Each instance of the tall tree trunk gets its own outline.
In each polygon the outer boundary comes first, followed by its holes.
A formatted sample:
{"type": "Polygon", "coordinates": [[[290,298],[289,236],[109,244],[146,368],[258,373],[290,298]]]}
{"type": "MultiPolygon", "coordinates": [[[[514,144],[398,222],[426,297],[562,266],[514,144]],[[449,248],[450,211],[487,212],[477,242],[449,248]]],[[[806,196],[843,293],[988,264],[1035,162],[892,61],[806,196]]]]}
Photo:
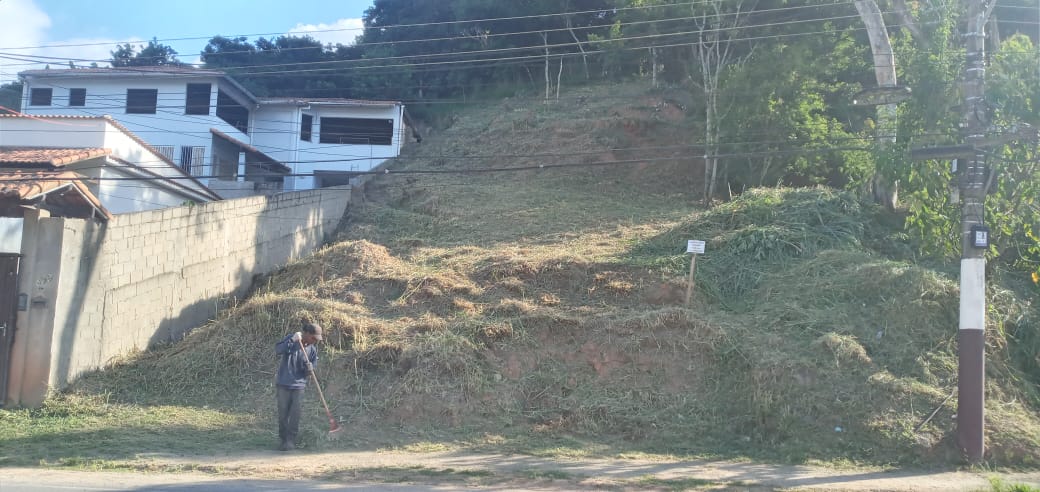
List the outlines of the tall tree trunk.
{"type": "Polygon", "coordinates": [[[555,91],[555,99],[559,102],[560,94],[560,90],[562,83],[562,77],[564,61],[564,56],[561,55],[559,59],[559,67],[556,84],[555,91]]]}
{"type": "Polygon", "coordinates": [[[541,34],[545,48],[544,67],[545,89],[545,95],[544,99],[547,103],[551,97],[551,87],[550,70],[549,66],[550,62],[550,52],[547,39],[547,33],[543,31],[541,34]]]}
{"type": "Polygon", "coordinates": [[[655,47],[650,48],[651,53],[652,65],[652,87],[656,89],[658,87],[657,78],[658,68],[657,57],[657,53],[655,47]]]}
{"type": "Polygon", "coordinates": [[[582,55],[582,58],[584,70],[584,75],[586,80],[590,79],[587,54],[582,43],[576,35],[573,28],[572,23],[572,19],[568,16],[566,19],[566,24],[568,29],[578,48],[582,55]]]}
{"type": "Polygon", "coordinates": [[[706,206],[710,206],[718,188],[720,138],[725,111],[720,112],[720,84],[726,70],[731,66],[745,63],[748,57],[734,57],[732,40],[740,34],[735,34],[736,28],[742,25],[747,17],[744,0],[710,0],[693,6],[694,23],[698,37],[692,48],[699,65],[699,81],[693,80],[703,93],[705,101],[705,135],[704,150],[705,178],[703,199],[706,206]]]}

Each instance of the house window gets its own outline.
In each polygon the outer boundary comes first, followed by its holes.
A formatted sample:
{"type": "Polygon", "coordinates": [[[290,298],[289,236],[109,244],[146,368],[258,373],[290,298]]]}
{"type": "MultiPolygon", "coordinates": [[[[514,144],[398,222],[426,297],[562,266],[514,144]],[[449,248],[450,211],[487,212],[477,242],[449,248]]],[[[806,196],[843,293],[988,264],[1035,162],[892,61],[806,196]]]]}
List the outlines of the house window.
{"type": "Polygon", "coordinates": [[[206,146],[181,146],[181,167],[192,176],[201,176],[203,172],[206,146]]]}
{"type": "Polygon", "coordinates": [[[231,97],[222,91],[218,90],[216,115],[223,120],[243,133],[248,133],[249,110],[240,104],[231,97]]]}
{"type": "Polygon", "coordinates": [[[320,134],[319,139],[320,143],[374,145],[391,145],[393,140],[394,120],[390,119],[333,118],[322,117],[320,121],[320,134]]]}
{"type": "Polygon", "coordinates": [[[308,114],[303,114],[301,119],[300,138],[303,141],[312,141],[313,116],[308,114]]]}
{"type": "Polygon", "coordinates": [[[155,114],[157,106],[157,89],[127,89],[126,104],[126,113],[131,114],[155,114]]]}
{"type": "Polygon", "coordinates": [[[211,84],[198,84],[188,83],[186,91],[185,114],[192,115],[209,115],[210,111],[211,91],[211,84]]]}
{"type": "Polygon", "coordinates": [[[86,88],[73,88],[69,90],[69,101],[68,105],[71,107],[74,106],[78,106],[80,107],[85,106],[86,92],[86,88]]]}
{"type": "Polygon", "coordinates": [[[35,106],[51,106],[52,94],[53,90],[50,88],[33,88],[30,92],[30,105],[35,106]]]}
{"type": "Polygon", "coordinates": [[[171,145],[157,145],[153,147],[158,153],[173,162],[176,160],[174,158],[175,154],[175,146],[171,145]]]}

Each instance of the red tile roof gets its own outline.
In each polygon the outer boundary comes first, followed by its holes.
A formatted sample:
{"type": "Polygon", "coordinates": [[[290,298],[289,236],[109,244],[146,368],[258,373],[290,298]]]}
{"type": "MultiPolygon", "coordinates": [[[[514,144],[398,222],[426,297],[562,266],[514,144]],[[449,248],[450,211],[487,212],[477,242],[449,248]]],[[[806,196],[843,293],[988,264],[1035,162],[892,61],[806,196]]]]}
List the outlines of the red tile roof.
{"type": "Polygon", "coordinates": [[[270,105],[279,104],[293,104],[297,105],[316,104],[346,105],[351,106],[387,106],[400,105],[401,101],[377,100],[365,100],[342,98],[314,98],[292,97],[262,97],[257,99],[260,104],[270,105]]]}
{"type": "Polygon", "coordinates": [[[103,116],[77,115],[34,115],[22,113],[10,114],[0,114],[0,118],[13,118],[36,119],[46,120],[47,119],[81,119],[91,120],[110,119],[109,117],[103,116]]]}
{"type": "Polygon", "coordinates": [[[103,207],[98,199],[83,182],[84,177],[74,172],[58,170],[5,169],[0,169],[0,202],[11,200],[19,202],[28,202],[47,194],[48,203],[69,206],[79,210],[79,216],[90,217],[95,210],[106,218],[111,218],[111,214],[103,207]]]}
{"type": "Polygon", "coordinates": [[[18,75],[29,76],[76,76],[94,74],[150,74],[159,74],[182,75],[186,74],[197,75],[209,75],[224,76],[226,72],[210,69],[201,69],[189,66],[140,66],[136,67],[110,67],[63,69],[39,69],[22,71],[18,75]]]}
{"type": "MultiPolygon", "coordinates": [[[[169,165],[173,169],[188,178],[199,186],[215,200],[220,200],[221,198],[200,181],[185,171],[171,160],[157,151],[154,147],[143,140],[120,123],[110,116],[52,115],[33,115],[20,113],[18,114],[0,114],[0,118],[37,119],[37,120],[60,119],[81,119],[100,120],[105,121],[112,126],[120,131],[135,142],[151,151],[155,157],[169,165]]],[[[174,184],[180,184],[175,179],[174,184]]]]}
{"type": "Polygon", "coordinates": [[[56,148],[0,146],[0,167],[29,166],[45,166],[57,168],[83,161],[110,155],[112,153],[110,149],[98,148],[56,148]]]}

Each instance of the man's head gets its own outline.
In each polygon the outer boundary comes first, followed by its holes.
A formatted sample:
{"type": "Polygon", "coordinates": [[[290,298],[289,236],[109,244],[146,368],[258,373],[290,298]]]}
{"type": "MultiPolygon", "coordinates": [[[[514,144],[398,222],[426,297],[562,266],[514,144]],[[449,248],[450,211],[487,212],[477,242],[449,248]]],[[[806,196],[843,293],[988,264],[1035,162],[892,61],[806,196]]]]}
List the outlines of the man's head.
{"type": "Polygon", "coordinates": [[[305,345],[313,345],[322,340],[322,328],[317,323],[309,322],[305,322],[302,327],[302,340],[305,345]]]}

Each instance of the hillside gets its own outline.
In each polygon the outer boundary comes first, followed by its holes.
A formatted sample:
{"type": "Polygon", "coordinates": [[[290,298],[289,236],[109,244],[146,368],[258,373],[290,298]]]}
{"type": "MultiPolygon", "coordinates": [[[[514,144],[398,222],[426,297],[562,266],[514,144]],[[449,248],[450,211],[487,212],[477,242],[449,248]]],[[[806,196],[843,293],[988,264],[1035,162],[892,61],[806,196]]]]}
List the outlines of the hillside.
{"type": "MultiPolygon", "coordinates": [[[[961,462],[954,445],[956,368],[957,286],[955,272],[917,262],[899,221],[844,192],[826,188],[750,190],[710,210],[700,207],[697,150],[678,146],[697,129],[697,117],[680,91],[653,91],[627,85],[579,89],[551,106],[520,97],[458,111],[408,149],[394,171],[439,171],[435,174],[392,174],[371,180],[335,242],[316,255],[259,282],[252,297],[176,345],[137,355],[79,382],[68,395],[56,395],[29,428],[71,415],[86,420],[103,439],[128,440],[99,415],[129,415],[133,428],[148,429],[152,410],[159,408],[184,435],[163,441],[164,450],[192,449],[190,443],[220,429],[218,449],[265,449],[274,444],[273,344],[303,317],[319,321],[328,333],[318,376],[350,439],[328,443],[324,417],[314,398],[307,403],[304,440],[312,447],[466,447],[538,454],[610,455],[638,453],[759,459],[790,463],[949,464],[961,462]],[[686,239],[706,239],[708,253],[698,259],[697,288],[692,304],[685,307],[686,239]],[[534,167],[510,172],[472,172],[513,167],[534,167]]],[[[991,293],[987,401],[989,463],[998,466],[1040,466],[1040,400],[1034,351],[1018,349],[1038,328],[1032,293],[996,272],[991,293]]],[[[16,435],[31,447],[32,428],[16,435]]],[[[154,451],[159,442],[133,445],[154,451]]]]}

